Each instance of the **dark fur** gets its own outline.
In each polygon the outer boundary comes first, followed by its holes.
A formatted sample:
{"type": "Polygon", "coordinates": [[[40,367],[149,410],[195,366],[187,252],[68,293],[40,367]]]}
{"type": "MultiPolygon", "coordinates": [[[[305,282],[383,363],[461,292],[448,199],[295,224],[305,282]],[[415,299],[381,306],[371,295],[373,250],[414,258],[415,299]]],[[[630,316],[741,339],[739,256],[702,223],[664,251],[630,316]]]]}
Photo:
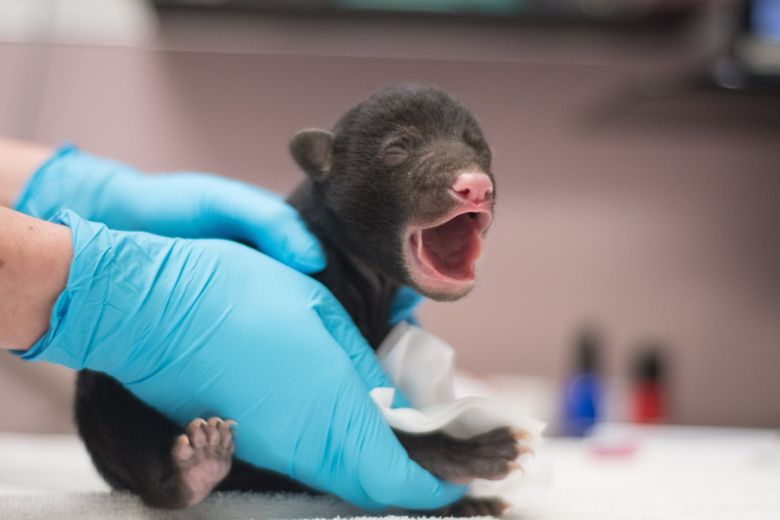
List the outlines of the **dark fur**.
{"type": "MultiPolygon", "coordinates": [[[[402,86],[381,91],[345,114],[331,132],[311,130],[298,133],[291,142],[292,155],[309,176],[289,198],[322,243],[327,255],[327,269],[316,275],[341,301],[371,345],[376,349],[388,332],[391,301],[401,284],[411,284],[402,253],[402,234],[408,224],[428,221],[447,213],[455,204],[448,192],[458,170],[476,166],[490,176],[490,152],[478,125],[466,108],[435,88],[402,86]]],[[[78,376],[76,414],[79,431],[99,472],[113,488],[133,491],[150,505],[171,508],[187,503],[171,458],[172,442],[183,429],[141,402],[117,382],[104,375],[84,371],[78,376]]],[[[506,470],[507,463],[517,454],[509,431],[501,430],[462,442],[442,434],[418,436],[398,435],[412,458],[442,478],[489,477],[506,470]]],[[[304,488],[280,475],[262,471],[236,460],[228,476],[216,489],[259,490],[300,490],[304,488]]],[[[462,512],[495,513],[495,502],[476,507],[467,503],[462,512]]]]}

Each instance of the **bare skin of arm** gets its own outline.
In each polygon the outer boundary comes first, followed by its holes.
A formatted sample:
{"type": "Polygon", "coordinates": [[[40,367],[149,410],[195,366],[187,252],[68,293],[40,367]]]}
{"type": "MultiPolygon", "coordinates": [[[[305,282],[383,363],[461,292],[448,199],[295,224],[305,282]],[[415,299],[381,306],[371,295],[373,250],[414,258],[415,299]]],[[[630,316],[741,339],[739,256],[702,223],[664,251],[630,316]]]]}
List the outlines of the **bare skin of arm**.
{"type": "Polygon", "coordinates": [[[0,207],[0,348],[26,350],[48,330],[51,310],[57,298],[66,286],[72,255],[71,233],[67,227],[43,221],[0,207]]]}
{"type": "Polygon", "coordinates": [[[23,187],[36,168],[53,153],[49,148],[0,137],[0,207],[0,223],[0,348],[26,350],[48,330],[51,310],[56,299],[66,286],[72,255],[71,233],[67,227],[42,221],[8,209],[19,195],[23,187]]]}

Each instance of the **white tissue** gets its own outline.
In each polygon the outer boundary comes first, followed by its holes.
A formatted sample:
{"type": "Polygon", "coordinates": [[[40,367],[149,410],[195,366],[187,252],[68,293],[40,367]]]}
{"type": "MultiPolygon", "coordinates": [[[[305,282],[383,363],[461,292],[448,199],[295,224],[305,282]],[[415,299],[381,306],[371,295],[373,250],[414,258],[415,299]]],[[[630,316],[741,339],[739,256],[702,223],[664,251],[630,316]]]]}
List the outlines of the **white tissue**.
{"type": "Polygon", "coordinates": [[[466,438],[486,432],[498,427],[506,426],[526,430],[531,437],[530,441],[538,440],[546,424],[520,414],[508,404],[483,397],[456,397],[453,386],[454,366],[454,353],[452,347],[439,338],[416,326],[402,323],[394,328],[383,342],[377,353],[382,365],[395,385],[407,398],[415,408],[392,408],[395,389],[389,388],[376,388],[370,392],[387,422],[395,429],[410,433],[424,433],[440,430],[459,438],[466,438]]]}

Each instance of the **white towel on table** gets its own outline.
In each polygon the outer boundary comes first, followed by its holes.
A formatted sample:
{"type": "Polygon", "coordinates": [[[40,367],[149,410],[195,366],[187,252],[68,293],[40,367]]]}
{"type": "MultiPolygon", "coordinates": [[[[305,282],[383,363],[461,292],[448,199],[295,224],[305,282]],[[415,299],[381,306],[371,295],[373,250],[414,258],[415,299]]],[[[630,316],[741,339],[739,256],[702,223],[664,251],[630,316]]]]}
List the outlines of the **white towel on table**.
{"type": "Polygon", "coordinates": [[[530,436],[529,443],[537,442],[546,424],[518,413],[510,404],[483,397],[470,396],[458,398],[455,394],[453,382],[454,372],[454,351],[446,342],[417,326],[401,323],[392,330],[378,350],[378,355],[384,368],[397,388],[406,396],[414,408],[392,408],[394,388],[377,388],[370,392],[387,422],[395,429],[410,433],[424,433],[440,430],[458,438],[466,438],[486,432],[498,427],[506,426],[526,430],[530,436]]]}

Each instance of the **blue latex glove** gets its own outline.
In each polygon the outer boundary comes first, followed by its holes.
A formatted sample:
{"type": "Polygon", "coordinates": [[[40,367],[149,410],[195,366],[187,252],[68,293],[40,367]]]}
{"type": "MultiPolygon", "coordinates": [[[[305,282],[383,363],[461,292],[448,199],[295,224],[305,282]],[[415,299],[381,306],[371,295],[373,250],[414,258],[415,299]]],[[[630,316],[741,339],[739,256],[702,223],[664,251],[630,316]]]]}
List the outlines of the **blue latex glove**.
{"type": "Polygon", "coordinates": [[[243,241],[301,272],[315,272],[324,269],[325,259],[317,240],[308,231],[299,214],[278,195],[241,182],[203,173],[185,173],[146,175],[129,166],[82,152],[73,146],[63,146],[35,172],[23,190],[13,209],[47,220],[63,209],[71,209],[86,219],[104,223],[112,229],[148,232],[171,237],[200,238],[220,238],[243,241]]]}
{"type": "Polygon", "coordinates": [[[182,425],[196,417],[219,416],[237,420],[236,456],[257,466],[283,473],[316,489],[328,491],[367,509],[389,505],[419,509],[438,508],[461,497],[465,487],[442,482],[411,461],[367,393],[373,387],[390,385],[371,350],[339,303],[321,284],[248,247],[230,241],[172,239],[149,234],[113,231],[66,211],[54,219],[72,228],[74,255],[67,286],[54,305],[49,331],[21,357],[30,360],[43,360],[79,369],[89,368],[112,375],[143,400],[182,425]]]}
{"type": "Polygon", "coordinates": [[[403,321],[419,326],[419,322],[414,313],[419,305],[424,301],[424,297],[408,286],[401,286],[398,290],[392,303],[390,310],[390,317],[389,321],[391,325],[395,325],[403,321]]]}

